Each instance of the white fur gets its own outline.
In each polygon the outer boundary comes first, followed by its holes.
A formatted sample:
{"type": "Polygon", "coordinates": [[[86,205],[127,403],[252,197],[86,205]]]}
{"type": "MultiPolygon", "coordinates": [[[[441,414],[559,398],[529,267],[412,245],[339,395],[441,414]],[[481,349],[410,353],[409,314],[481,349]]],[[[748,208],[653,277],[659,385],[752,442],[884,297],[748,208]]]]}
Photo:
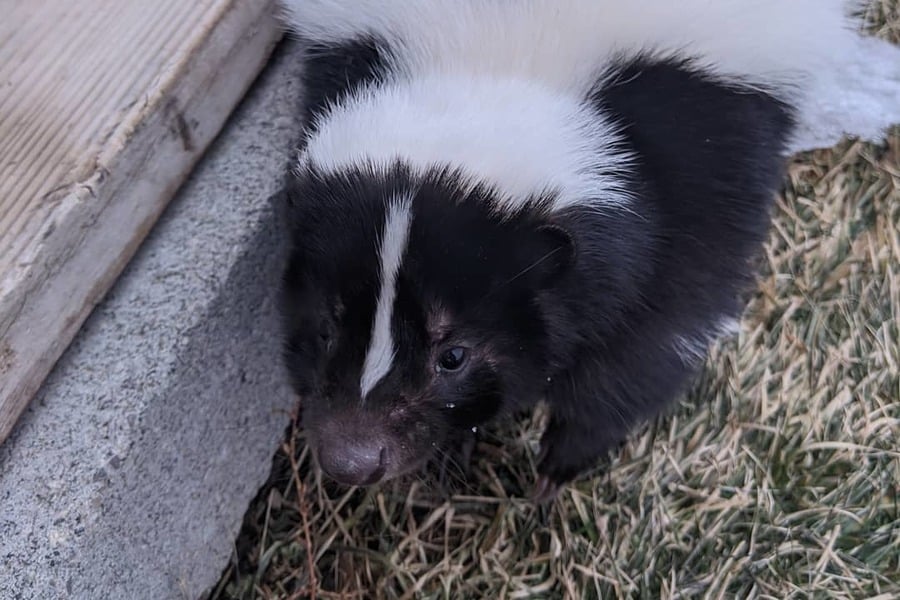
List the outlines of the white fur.
{"type": "Polygon", "coordinates": [[[723,318],[714,326],[693,336],[675,335],[672,340],[672,345],[682,362],[687,365],[695,364],[705,359],[711,344],[717,340],[736,334],[740,331],[740,322],[733,318],[723,318]]]}
{"type": "Polygon", "coordinates": [[[629,158],[619,147],[614,129],[586,106],[569,96],[523,80],[496,80],[480,77],[432,76],[364,92],[330,112],[308,144],[301,159],[326,169],[336,169],[343,165],[371,162],[381,166],[400,158],[421,171],[435,165],[458,167],[474,178],[494,186],[501,195],[499,208],[513,208],[537,192],[556,191],[554,209],[577,203],[627,204],[627,192],[616,175],[628,166],[629,158]]]}
{"type": "Polygon", "coordinates": [[[410,225],[412,220],[411,199],[407,197],[395,199],[390,206],[382,235],[379,255],[381,266],[381,283],[371,337],[364,364],[360,382],[361,398],[365,399],[367,395],[382,378],[390,371],[396,351],[391,331],[391,325],[396,289],[396,277],[406,250],[410,225]]]}
{"type": "Polygon", "coordinates": [[[390,82],[345,101],[325,117],[300,159],[329,169],[366,163],[382,167],[399,157],[420,169],[448,164],[493,187],[504,196],[499,208],[514,208],[535,194],[550,190],[558,194],[555,209],[573,204],[626,207],[629,196],[614,173],[627,172],[631,158],[620,149],[615,129],[582,103],[584,96],[596,83],[609,56],[621,52],[651,51],[697,57],[711,75],[769,89],[800,108],[800,127],[791,150],[832,142],[845,133],[876,137],[900,117],[900,51],[882,42],[861,39],[847,17],[858,0],[281,0],[291,29],[308,40],[333,43],[371,33],[386,42],[392,58],[390,82]]]}
{"type": "Polygon", "coordinates": [[[852,47],[844,48],[840,61],[816,77],[800,107],[798,129],[789,149],[793,152],[833,146],[846,134],[877,141],[882,137],[887,126],[900,123],[900,47],[874,38],[858,37],[852,47]]]}
{"type": "Polygon", "coordinates": [[[705,336],[698,336],[694,337],[678,335],[673,337],[672,342],[672,346],[680,359],[685,365],[692,365],[698,363],[703,360],[706,356],[709,345],[709,339],[705,336]]]}
{"type": "Polygon", "coordinates": [[[398,48],[395,65],[415,74],[426,72],[458,72],[520,77],[542,82],[555,88],[582,91],[594,83],[598,65],[613,52],[652,49],[663,52],[683,52],[701,56],[716,72],[772,85],[795,80],[798,74],[809,74],[840,55],[854,37],[848,26],[848,12],[856,0],[418,0],[282,0],[291,28],[306,38],[321,41],[338,41],[372,33],[398,48]]]}

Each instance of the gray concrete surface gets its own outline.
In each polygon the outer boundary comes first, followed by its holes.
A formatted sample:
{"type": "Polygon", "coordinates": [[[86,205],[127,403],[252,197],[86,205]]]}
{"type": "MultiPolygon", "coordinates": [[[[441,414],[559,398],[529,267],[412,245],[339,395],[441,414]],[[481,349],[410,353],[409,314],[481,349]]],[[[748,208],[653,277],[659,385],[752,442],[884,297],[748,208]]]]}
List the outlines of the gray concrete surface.
{"type": "Polygon", "coordinates": [[[249,502],[267,477],[273,455],[289,421],[292,400],[280,369],[274,291],[283,252],[272,202],[298,131],[297,114],[298,97],[296,47],[282,47],[109,295],[95,311],[0,451],[0,599],[62,598],[135,599],[195,598],[215,583],[229,560],[232,544],[249,502]]]}

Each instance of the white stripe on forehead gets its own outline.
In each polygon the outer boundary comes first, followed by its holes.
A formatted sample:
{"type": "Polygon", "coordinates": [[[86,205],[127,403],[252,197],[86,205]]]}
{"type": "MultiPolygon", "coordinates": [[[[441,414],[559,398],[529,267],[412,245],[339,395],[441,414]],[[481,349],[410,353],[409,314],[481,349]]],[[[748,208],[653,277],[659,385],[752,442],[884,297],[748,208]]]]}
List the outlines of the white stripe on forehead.
{"type": "Polygon", "coordinates": [[[381,283],[370,342],[367,352],[360,381],[361,396],[363,400],[380,380],[390,371],[396,351],[391,330],[393,307],[396,294],[396,279],[407,245],[410,224],[412,219],[410,197],[401,197],[395,199],[390,203],[381,240],[380,255],[381,283]]]}

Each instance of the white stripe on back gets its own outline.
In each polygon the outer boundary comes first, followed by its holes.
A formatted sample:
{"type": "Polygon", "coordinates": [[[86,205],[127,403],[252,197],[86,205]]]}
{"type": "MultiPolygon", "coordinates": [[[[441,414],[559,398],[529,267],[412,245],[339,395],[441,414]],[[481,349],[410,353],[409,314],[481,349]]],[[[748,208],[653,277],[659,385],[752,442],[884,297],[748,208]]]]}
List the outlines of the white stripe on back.
{"type": "Polygon", "coordinates": [[[385,170],[399,160],[419,174],[441,165],[459,169],[469,178],[494,188],[498,209],[517,212],[528,199],[547,193],[552,194],[554,211],[573,205],[628,207],[632,187],[625,176],[633,162],[614,123],[610,123],[579,97],[558,93],[532,81],[441,75],[365,88],[335,107],[320,122],[300,157],[300,164],[310,163],[327,172],[376,167],[385,170]]]}
{"type": "Polygon", "coordinates": [[[393,200],[389,206],[381,241],[379,254],[381,270],[381,283],[370,342],[365,359],[360,382],[361,397],[363,401],[367,395],[375,386],[391,369],[396,350],[392,336],[391,327],[394,301],[396,296],[396,279],[407,245],[410,224],[412,219],[410,196],[393,200]]]}

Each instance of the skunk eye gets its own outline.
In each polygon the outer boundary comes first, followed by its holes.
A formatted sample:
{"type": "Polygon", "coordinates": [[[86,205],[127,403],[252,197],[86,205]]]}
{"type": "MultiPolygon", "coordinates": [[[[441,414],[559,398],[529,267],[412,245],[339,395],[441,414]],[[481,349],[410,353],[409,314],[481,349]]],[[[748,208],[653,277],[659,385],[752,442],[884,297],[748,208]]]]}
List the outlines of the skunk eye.
{"type": "Polygon", "coordinates": [[[459,370],[464,364],[467,357],[467,352],[465,348],[461,347],[454,347],[447,350],[441,354],[438,360],[438,371],[444,371],[451,372],[459,370]]]}

